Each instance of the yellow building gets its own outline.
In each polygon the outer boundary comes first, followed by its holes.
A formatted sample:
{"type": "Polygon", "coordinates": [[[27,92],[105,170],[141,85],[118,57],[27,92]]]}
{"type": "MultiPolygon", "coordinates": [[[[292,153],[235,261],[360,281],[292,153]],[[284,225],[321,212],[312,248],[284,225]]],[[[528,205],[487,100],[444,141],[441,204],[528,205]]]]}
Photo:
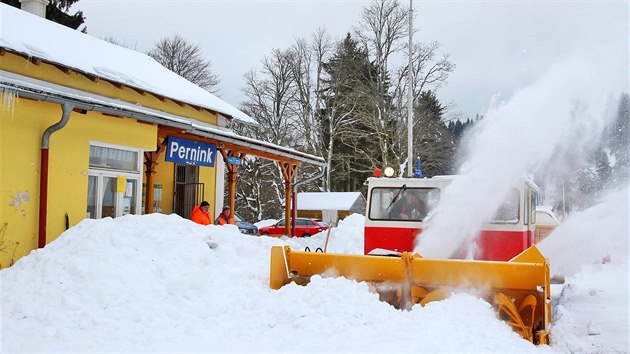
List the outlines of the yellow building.
{"type": "Polygon", "coordinates": [[[302,162],[324,165],[321,158],[271,144],[239,136],[224,127],[233,118],[256,125],[254,120],[222,100],[171,72],[146,55],[105,42],[4,4],[0,5],[0,99],[2,103],[0,119],[0,268],[10,266],[19,258],[57,238],[62,232],[86,218],[98,218],[155,212],[174,213],[187,217],[193,206],[204,200],[209,200],[215,217],[223,204],[224,176],[228,178],[230,204],[234,210],[234,191],[239,163],[246,154],[276,160],[285,173],[288,196],[295,172],[302,162]]]}

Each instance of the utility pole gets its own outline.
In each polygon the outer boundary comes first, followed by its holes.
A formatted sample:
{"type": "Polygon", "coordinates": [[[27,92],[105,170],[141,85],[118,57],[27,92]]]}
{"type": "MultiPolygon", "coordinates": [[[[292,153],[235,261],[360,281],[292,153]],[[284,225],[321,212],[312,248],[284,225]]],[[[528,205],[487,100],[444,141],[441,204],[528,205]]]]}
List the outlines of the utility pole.
{"type": "Polygon", "coordinates": [[[408,68],[408,137],[407,177],[413,177],[414,173],[412,168],[413,152],[413,140],[412,136],[413,122],[413,92],[412,88],[413,78],[412,62],[413,48],[412,36],[413,30],[413,19],[412,0],[410,0],[409,11],[409,34],[408,61],[409,59],[408,68]]]}

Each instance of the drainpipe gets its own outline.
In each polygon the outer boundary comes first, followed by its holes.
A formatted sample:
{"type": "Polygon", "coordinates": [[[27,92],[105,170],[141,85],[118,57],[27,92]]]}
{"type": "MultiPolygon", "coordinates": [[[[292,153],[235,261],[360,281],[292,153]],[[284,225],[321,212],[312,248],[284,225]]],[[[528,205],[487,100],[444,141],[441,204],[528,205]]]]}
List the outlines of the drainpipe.
{"type": "Polygon", "coordinates": [[[325,168],[321,168],[320,173],[307,179],[297,182],[293,185],[292,196],[292,209],[291,214],[293,222],[292,223],[292,229],[291,231],[292,235],[296,235],[295,228],[295,220],[297,217],[297,199],[296,195],[297,187],[302,184],[308,183],[317,179],[321,178],[325,173],[325,168]]]}
{"type": "Polygon", "coordinates": [[[46,244],[46,231],[47,209],[48,185],[49,144],[50,136],[55,132],[65,127],[69,119],[69,116],[75,105],[68,103],[62,103],[62,117],[60,121],[46,129],[42,137],[41,151],[40,172],[39,226],[38,248],[43,248],[46,244]]]}

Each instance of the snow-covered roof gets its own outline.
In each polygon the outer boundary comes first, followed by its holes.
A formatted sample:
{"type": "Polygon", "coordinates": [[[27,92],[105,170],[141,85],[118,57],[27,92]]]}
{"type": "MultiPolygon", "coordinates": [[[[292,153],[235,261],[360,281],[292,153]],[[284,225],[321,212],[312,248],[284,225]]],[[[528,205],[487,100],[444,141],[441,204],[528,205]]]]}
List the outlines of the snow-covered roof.
{"type": "Polygon", "coordinates": [[[223,100],[165,68],[152,58],[140,52],[115,45],[7,5],[0,3],[0,47],[25,55],[31,58],[37,58],[81,72],[171,99],[208,109],[250,124],[257,124],[255,120],[223,100]]]}
{"type": "Polygon", "coordinates": [[[353,205],[359,198],[363,198],[360,192],[305,192],[297,194],[297,210],[350,210],[353,205]]]}
{"type": "Polygon", "coordinates": [[[0,70],[0,91],[6,90],[18,92],[18,96],[57,103],[68,102],[73,104],[77,108],[96,111],[112,115],[128,117],[185,130],[195,135],[207,137],[219,141],[243,146],[262,153],[267,153],[321,166],[325,165],[325,161],[320,157],[301,152],[297,150],[242,136],[207,123],[201,122],[194,119],[181,117],[165,112],[124,101],[59,85],[33,78],[26,77],[21,75],[0,70]]]}

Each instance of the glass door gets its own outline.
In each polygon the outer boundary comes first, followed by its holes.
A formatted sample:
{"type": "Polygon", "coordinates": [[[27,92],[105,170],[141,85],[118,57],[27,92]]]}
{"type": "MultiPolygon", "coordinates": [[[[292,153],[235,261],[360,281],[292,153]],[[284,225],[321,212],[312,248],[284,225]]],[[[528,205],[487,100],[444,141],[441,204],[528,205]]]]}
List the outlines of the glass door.
{"type": "Polygon", "coordinates": [[[103,176],[102,179],[101,207],[101,218],[108,217],[112,217],[112,218],[117,216],[117,196],[116,189],[117,177],[109,177],[103,176]]]}
{"type": "Polygon", "coordinates": [[[88,185],[87,210],[86,217],[96,219],[107,217],[116,217],[129,214],[139,214],[139,200],[138,196],[139,192],[140,179],[135,176],[131,176],[117,175],[113,172],[100,172],[88,175],[88,185]]]}
{"type": "Polygon", "coordinates": [[[133,214],[137,214],[136,203],[137,205],[137,200],[138,180],[132,179],[126,179],[125,190],[122,197],[122,215],[133,214]]]}
{"type": "Polygon", "coordinates": [[[86,218],[90,218],[95,219],[97,218],[97,210],[98,180],[98,176],[88,175],[88,186],[87,205],[87,209],[86,218]]]}

